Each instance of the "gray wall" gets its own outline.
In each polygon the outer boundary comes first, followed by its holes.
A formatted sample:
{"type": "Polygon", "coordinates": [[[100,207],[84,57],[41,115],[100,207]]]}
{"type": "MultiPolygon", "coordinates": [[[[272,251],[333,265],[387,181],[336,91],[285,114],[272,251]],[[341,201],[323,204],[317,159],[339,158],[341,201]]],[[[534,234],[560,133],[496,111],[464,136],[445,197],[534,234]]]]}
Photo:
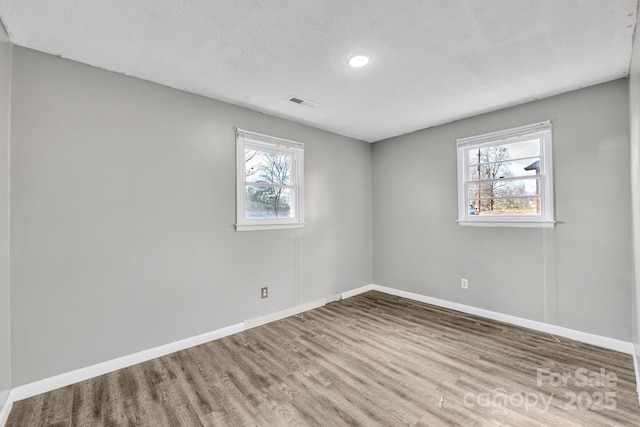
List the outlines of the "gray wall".
{"type": "Polygon", "coordinates": [[[627,341],[631,341],[631,232],[628,88],[627,79],[608,83],[421,131],[374,144],[372,149],[373,191],[374,283],[486,309],[627,341]],[[552,119],[556,218],[558,223],[554,229],[531,229],[464,227],[457,225],[456,139],[542,121],[552,119]],[[469,279],[469,290],[461,290],[460,281],[463,277],[469,279]]]}
{"type": "Polygon", "coordinates": [[[9,149],[11,70],[11,52],[12,48],[4,28],[0,22],[0,408],[2,408],[11,385],[11,343],[10,310],[9,254],[9,149]]]}
{"type": "Polygon", "coordinates": [[[11,208],[13,387],[205,332],[372,282],[491,310],[624,340],[631,340],[631,241],[628,84],[622,80],[421,131],[370,145],[205,98],[21,48],[13,48],[11,208]],[[473,228],[457,226],[455,139],[548,119],[553,120],[557,227],[553,229],[473,228]],[[306,229],[235,233],[234,127],[306,142],[306,229]],[[270,286],[270,299],[260,300],[259,287],[270,286]],[[470,290],[460,289],[460,277],[469,278],[470,290]]]}
{"type": "Polygon", "coordinates": [[[12,106],[12,286],[13,376],[15,386],[213,330],[308,301],[371,283],[371,145],[204,98],[15,46],[12,106]],[[235,232],[235,127],[305,142],[306,229],[298,230],[235,232]],[[270,298],[261,301],[258,288],[270,286],[270,298]]]}
{"type": "MultiPolygon", "coordinates": [[[[637,30],[634,35],[629,88],[631,139],[631,175],[634,255],[634,280],[632,304],[633,316],[633,338],[636,366],[640,368],[640,291],[639,287],[640,271],[640,35],[637,30]]],[[[640,372],[636,371],[636,384],[640,391],[640,372]]]]}

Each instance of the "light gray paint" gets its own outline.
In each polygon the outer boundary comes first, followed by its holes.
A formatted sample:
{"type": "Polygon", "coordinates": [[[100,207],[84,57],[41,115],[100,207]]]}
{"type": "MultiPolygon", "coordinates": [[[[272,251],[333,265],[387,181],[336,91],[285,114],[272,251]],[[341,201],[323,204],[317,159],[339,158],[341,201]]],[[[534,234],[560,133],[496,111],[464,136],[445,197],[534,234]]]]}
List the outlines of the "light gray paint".
{"type": "Polygon", "coordinates": [[[372,153],[374,238],[374,283],[486,309],[627,341],[631,341],[631,220],[629,168],[629,120],[627,79],[612,82],[433,128],[374,144],[372,153]],[[456,139],[542,121],[552,119],[556,218],[559,224],[553,229],[483,228],[457,226],[456,222],[457,204],[456,139]],[[469,279],[469,290],[461,290],[460,281],[463,277],[469,279]]]}
{"type": "Polygon", "coordinates": [[[368,144],[187,93],[18,47],[14,51],[12,138],[12,311],[14,387],[19,385],[227,326],[241,321],[371,283],[371,148],[368,144]],[[305,143],[306,229],[235,233],[235,126],[305,143]],[[261,301],[258,289],[269,285],[269,298],[261,301]]]}
{"type": "Polygon", "coordinates": [[[633,52],[631,66],[629,90],[631,136],[631,174],[633,233],[634,267],[633,296],[632,300],[633,306],[633,333],[634,353],[636,365],[636,386],[640,391],[640,372],[638,368],[640,364],[640,291],[639,287],[640,271],[640,36],[637,30],[634,35],[633,52]]]}
{"type": "Polygon", "coordinates": [[[513,315],[551,323],[624,340],[631,340],[630,275],[631,267],[628,88],[622,80],[430,129],[371,145],[168,88],[17,47],[13,55],[12,166],[12,320],[13,386],[19,385],[215,329],[371,282],[374,259],[373,282],[513,315]],[[557,218],[560,222],[555,229],[482,229],[456,226],[455,138],[546,120],[553,120],[557,218]],[[305,142],[307,228],[295,231],[235,232],[234,126],[305,142]],[[258,288],[268,284],[271,298],[261,301],[258,288]],[[470,279],[470,290],[462,292],[458,282],[462,276],[470,279]]]}
{"type": "Polygon", "coordinates": [[[9,167],[10,105],[12,48],[4,28],[0,22],[0,410],[4,404],[6,397],[11,386],[11,345],[9,260],[9,167]]]}

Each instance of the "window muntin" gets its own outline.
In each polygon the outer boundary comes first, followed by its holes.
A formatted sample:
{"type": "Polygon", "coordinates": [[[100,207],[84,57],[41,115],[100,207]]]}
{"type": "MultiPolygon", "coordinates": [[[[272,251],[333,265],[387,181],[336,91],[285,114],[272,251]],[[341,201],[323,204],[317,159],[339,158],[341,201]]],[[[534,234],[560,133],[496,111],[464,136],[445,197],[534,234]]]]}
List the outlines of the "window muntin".
{"type": "Polygon", "coordinates": [[[463,225],[553,226],[552,166],[551,161],[551,125],[549,121],[522,127],[458,140],[459,222],[463,225]]]}
{"type": "Polygon", "coordinates": [[[236,134],[237,166],[237,217],[236,230],[241,231],[263,229],[298,228],[304,226],[303,205],[303,164],[304,144],[238,129],[236,134]]]}

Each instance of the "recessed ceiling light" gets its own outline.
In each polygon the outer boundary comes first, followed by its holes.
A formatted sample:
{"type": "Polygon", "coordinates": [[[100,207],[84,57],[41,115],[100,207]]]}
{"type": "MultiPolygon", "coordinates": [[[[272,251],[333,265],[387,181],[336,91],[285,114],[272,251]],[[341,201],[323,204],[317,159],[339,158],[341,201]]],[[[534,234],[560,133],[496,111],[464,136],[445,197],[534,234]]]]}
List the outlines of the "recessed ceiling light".
{"type": "Polygon", "coordinates": [[[349,55],[347,59],[351,67],[357,68],[362,67],[368,64],[371,58],[371,55],[365,52],[357,52],[349,55]]]}

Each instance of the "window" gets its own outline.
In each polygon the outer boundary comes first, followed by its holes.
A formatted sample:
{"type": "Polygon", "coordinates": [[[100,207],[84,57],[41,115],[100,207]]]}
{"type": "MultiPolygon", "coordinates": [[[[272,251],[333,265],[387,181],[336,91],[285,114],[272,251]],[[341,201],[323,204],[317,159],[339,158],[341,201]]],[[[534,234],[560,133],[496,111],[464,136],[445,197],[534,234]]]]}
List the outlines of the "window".
{"type": "Polygon", "coordinates": [[[236,230],[241,231],[292,228],[300,228],[304,226],[303,199],[303,166],[304,144],[238,129],[236,133],[237,178],[237,215],[236,230]]]}
{"type": "Polygon", "coordinates": [[[545,122],[521,127],[457,140],[458,174],[458,222],[462,225],[528,227],[554,227],[552,167],[552,143],[551,122],[545,122]]]}

